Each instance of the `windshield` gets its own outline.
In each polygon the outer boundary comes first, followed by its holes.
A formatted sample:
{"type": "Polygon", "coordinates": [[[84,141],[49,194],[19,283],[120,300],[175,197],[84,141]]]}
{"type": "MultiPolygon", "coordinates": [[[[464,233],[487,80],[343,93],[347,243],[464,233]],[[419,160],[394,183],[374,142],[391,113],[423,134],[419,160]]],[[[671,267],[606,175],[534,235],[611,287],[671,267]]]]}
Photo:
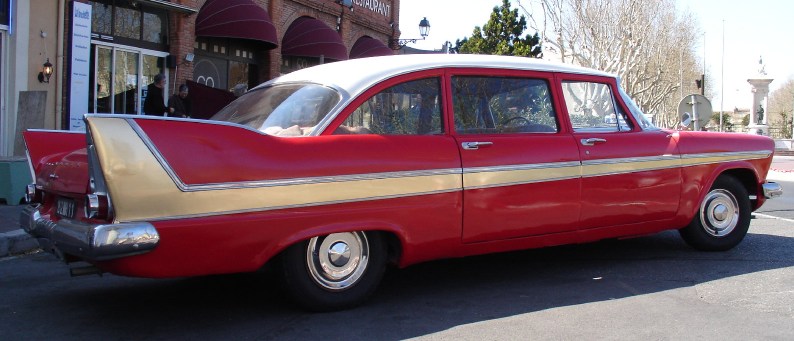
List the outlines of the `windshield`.
{"type": "Polygon", "coordinates": [[[640,126],[644,130],[659,130],[643,113],[638,107],[634,101],[627,95],[623,89],[619,85],[619,93],[625,103],[628,107],[631,113],[640,126]]]}
{"type": "Polygon", "coordinates": [[[223,121],[245,125],[270,135],[279,136],[303,136],[310,135],[315,129],[317,125],[334,107],[342,97],[333,89],[315,84],[283,84],[252,90],[234,101],[213,116],[212,120],[223,121]]]}

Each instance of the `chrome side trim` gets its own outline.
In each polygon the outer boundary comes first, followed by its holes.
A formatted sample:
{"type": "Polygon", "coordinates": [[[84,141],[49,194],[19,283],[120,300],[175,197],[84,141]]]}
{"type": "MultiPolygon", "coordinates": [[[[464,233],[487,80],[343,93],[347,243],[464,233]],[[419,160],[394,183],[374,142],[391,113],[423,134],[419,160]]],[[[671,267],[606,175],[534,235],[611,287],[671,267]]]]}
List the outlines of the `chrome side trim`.
{"type": "Polygon", "coordinates": [[[665,154],[667,155],[644,157],[620,158],[589,160],[587,160],[582,162],[583,165],[597,165],[614,164],[637,163],[659,161],[664,161],[677,160],[681,158],[675,155],[665,154]]]}
{"type": "Polygon", "coordinates": [[[109,224],[90,224],[68,219],[64,219],[54,222],[40,214],[37,206],[29,206],[24,208],[20,216],[20,224],[24,227],[25,231],[37,238],[42,248],[61,257],[65,254],[75,255],[87,260],[104,260],[118,258],[149,252],[159,244],[159,235],[153,225],[147,222],[136,222],[109,224]]]}
{"type": "Polygon", "coordinates": [[[144,144],[154,156],[158,162],[163,168],[178,188],[184,191],[185,184],[177,175],[173,169],[168,163],[163,156],[155,146],[153,142],[143,130],[137,123],[134,119],[129,118],[125,120],[130,126],[136,134],[140,137],[144,144]]]}
{"type": "Polygon", "coordinates": [[[287,186],[302,185],[310,185],[328,183],[335,183],[359,181],[391,179],[412,178],[418,177],[448,175],[460,175],[462,170],[455,168],[451,169],[443,169],[414,171],[390,172],[346,175],[319,177],[296,178],[273,180],[250,181],[244,182],[192,185],[178,184],[183,191],[189,192],[216,190],[259,188],[287,186]]]}
{"type": "Polygon", "coordinates": [[[779,197],[783,195],[783,191],[782,186],[775,182],[765,182],[762,186],[764,197],[768,199],[771,199],[779,197]]]}
{"type": "Polygon", "coordinates": [[[488,172],[520,171],[529,170],[550,169],[572,167],[577,167],[581,165],[581,163],[577,161],[570,161],[568,162],[542,163],[536,164],[530,164],[512,165],[500,166],[478,167],[463,168],[463,173],[466,174],[488,172]]]}

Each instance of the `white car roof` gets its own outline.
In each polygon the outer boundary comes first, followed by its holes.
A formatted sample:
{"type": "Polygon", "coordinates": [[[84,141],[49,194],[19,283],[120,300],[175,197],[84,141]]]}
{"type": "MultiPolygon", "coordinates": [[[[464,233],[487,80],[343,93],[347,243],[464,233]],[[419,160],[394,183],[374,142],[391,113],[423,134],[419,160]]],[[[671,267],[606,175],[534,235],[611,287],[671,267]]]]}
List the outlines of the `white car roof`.
{"type": "Polygon", "coordinates": [[[264,86],[281,83],[302,82],[308,81],[334,87],[348,92],[349,95],[355,95],[367,89],[377,82],[398,75],[423,70],[442,68],[494,68],[568,73],[615,77],[611,74],[591,69],[565,64],[524,57],[462,54],[413,54],[363,58],[329,63],[303,69],[279,77],[262,84],[264,86]]]}

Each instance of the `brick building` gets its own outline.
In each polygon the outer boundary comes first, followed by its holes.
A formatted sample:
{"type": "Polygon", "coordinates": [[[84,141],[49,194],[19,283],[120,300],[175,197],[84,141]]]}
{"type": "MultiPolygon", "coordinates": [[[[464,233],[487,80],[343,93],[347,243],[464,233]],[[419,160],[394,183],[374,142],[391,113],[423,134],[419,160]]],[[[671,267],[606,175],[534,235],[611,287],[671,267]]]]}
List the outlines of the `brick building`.
{"type": "MultiPolygon", "coordinates": [[[[165,98],[171,95],[179,84],[189,83],[194,100],[201,101],[209,97],[224,99],[275,77],[304,67],[346,59],[391,54],[390,41],[399,37],[399,0],[54,0],[0,0],[0,22],[5,9],[10,19],[0,23],[0,89],[2,105],[2,156],[20,155],[19,130],[28,128],[81,130],[83,113],[142,114],[142,104],[147,96],[147,86],[159,72],[166,75],[165,98]],[[48,61],[53,67],[49,78],[39,76],[48,61]]],[[[208,105],[198,104],[198,108],[207,109],[208,105]]]]}

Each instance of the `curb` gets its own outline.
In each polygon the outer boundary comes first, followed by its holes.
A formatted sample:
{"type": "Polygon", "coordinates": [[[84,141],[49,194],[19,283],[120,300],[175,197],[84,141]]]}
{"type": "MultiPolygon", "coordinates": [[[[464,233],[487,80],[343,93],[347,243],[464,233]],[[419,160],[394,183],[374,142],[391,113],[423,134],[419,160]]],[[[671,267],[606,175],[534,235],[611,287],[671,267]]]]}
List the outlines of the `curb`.
{"type": "Polygon", "coordinates": [[[27,233],[20,229],[21,230],[15,230],[10,232],[0,233],[0,257],[5,257],[11,255],[21,254],[40,248],[37,240],[27,233]]]}

